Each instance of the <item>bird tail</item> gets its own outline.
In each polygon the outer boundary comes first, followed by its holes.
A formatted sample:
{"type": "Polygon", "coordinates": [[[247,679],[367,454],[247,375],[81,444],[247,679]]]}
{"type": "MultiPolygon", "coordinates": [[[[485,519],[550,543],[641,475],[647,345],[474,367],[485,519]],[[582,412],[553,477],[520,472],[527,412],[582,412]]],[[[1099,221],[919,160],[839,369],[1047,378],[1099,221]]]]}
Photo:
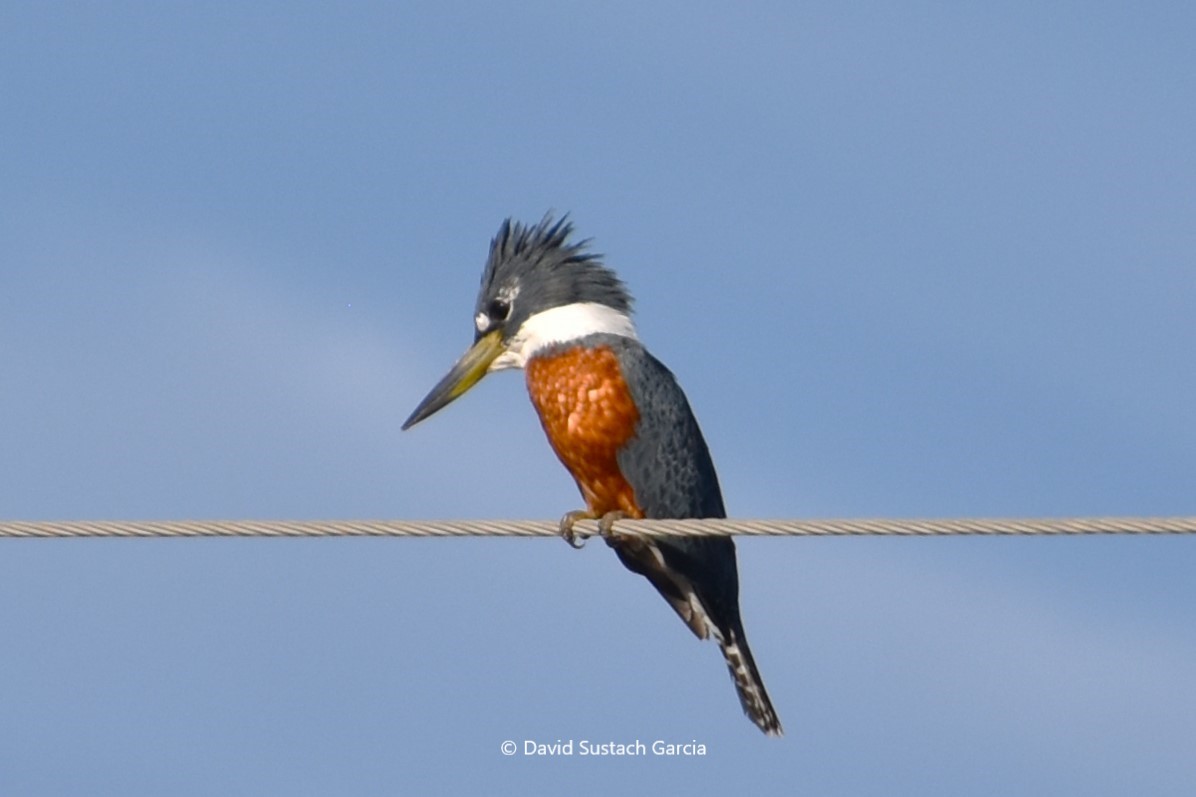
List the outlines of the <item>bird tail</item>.
{"type": "MultiPolygon", "coordinates": [[[[724,538],[730,549],[731,602],[714,603],[700,594],[693,583],[681,573],[694,568],[667,565],[668,553],[679,556],[676,545],[669,547],[652,540],[607,539],[627,568],[646,577],[699,639],[715,638],[722,651],[745,713],[766,735],[782,736],[782,729],[750,650],[739,614],[736,597],[738,589],[734,567],[734,549],[729,539],[724,538]]],[[[687,564],[686,558],[679,558],[681,564],[687,564]]]]}
{"type": "Polygon", "coordinates": [[[715,628],[712,623],[711,630],[721,648],[745,714],[768,736],[781,736],[783,732],[778,716],[767,693],[741,625],[723,630],[715,628]]]}

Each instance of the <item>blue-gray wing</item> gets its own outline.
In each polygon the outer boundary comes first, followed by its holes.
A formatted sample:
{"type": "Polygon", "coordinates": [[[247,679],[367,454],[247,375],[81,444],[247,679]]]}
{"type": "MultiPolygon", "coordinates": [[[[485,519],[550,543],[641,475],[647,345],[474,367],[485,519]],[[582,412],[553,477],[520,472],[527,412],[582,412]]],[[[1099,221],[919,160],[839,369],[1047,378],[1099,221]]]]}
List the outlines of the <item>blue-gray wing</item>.
{"type": "Polygon", "coordinates": [[[620,452],[618,460],[623,474],[635,491],[637,503],[648,518],[691,518],[726,517],[717,475],[702,433],[685,396],[672,373],[636,341],[618,337],[614,349],[640,417],[635,436],[620,452]]]}
{"type": "MultiPolygon", "coordinates": [[[[635,436],[619,452],[618,461],[623,475],[634,490],[636,502],[648,519],[726,517],[717,475],[707,445],[686,398],[672,373],[636,341],[624,338],[612,338],[607,342],[616,354],[640,416],[635,436]]],[[[730,537],[660,537],[651,545],[615,547],[622,561],[630,569],[646,576],[700,638],[708,635],[701,612],[691,612],[691,592],[696,592],[710,619],[718,626],[739,625],[738,582],[735,547],[730,537]],[[654,553],[663,557],[663,569],[654,553]]]]}

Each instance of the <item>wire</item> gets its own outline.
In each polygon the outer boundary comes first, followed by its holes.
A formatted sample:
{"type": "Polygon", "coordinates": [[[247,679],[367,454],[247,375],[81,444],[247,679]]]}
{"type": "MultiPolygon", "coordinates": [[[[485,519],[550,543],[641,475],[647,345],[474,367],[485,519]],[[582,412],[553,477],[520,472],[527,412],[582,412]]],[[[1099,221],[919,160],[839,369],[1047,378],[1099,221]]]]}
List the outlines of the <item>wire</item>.
{"type": "MultiPolygon", "coordinates": [[[[1196,517],[1081,517],[1067,518],[1012,519],[1004,518],[916,519],[741,520],[737,519],[667,520],[619,520],[614,527],[617,532],[649,535],[728,536],[959,536],[1137,534],[1196,534],[1196,517]]],[[[319,521],[239,520],[145,521],[0,521],[0,538],[211,537],[557,537],[559,524],[551,521],[499,520],[428,521],[380,520],[319,521]]],[[[597,524],[592,521],[581,521],[574,527],[579,536],[597,534],[597,524]]]]}

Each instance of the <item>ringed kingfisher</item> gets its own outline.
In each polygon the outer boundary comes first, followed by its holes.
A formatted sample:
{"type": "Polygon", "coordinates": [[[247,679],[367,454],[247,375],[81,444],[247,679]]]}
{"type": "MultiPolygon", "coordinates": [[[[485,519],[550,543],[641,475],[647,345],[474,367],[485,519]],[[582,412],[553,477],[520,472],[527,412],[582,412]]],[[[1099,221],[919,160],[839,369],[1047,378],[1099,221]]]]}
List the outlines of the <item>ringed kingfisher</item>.
{"type": "Polygon", "coordinates": [[[587,509],[566,513],[559,526],[563,537],[576,546],[573,525],[580,519],[598,519],[601,534],[627,568],[646,577],[699,639],[714,638],[720,645],[746,715],[766,734],[778,736],[783,732],[750,650],[740,616],[736,551],[731,537],[649,537],[619,533],[611,527],[620,518],[721,518],[726,516],[717,475],[701,430],[674,375],[640,343],[631,316],[632,299],[621,279],[588,249],[589,240],[571,241],[572,225],[567,217],[555,221],[550,213],[534,226],[506,220],[492,241],[476,304],[474,344],[414,410],[401,428],[408,429],[458,398],[491,371],[523,368],[530,397],[553,450],[577,483],[587,509]]]}

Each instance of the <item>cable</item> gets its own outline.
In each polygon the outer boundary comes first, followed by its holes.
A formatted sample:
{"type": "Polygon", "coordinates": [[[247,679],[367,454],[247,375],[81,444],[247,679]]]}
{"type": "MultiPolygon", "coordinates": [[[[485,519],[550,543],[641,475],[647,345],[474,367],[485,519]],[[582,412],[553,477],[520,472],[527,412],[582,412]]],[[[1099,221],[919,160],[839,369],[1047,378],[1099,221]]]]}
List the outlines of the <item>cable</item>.
{"type": "MultiPolygon", "coordinates": [[[[1196,534],[1196,517],[1082,517],[1078,518],[1010,519],[1005,518],[915,519],[742,520],[738,519],[668,520],[619,520],[614,527],[617,532],[653,535],[725,536],[902,536],[1150,534],[1196,534]]],[[[558,523],[550,521],[490,520],[436,521],[373,520],[326,521],[222,520],[164,521],[82,521],[0,521],[0,538],[211,537],[552,537],[558,535],[558,523]]],[[[580,521],[575,528],[579,536],[596,533],[596,522],[580,521]]]]}

